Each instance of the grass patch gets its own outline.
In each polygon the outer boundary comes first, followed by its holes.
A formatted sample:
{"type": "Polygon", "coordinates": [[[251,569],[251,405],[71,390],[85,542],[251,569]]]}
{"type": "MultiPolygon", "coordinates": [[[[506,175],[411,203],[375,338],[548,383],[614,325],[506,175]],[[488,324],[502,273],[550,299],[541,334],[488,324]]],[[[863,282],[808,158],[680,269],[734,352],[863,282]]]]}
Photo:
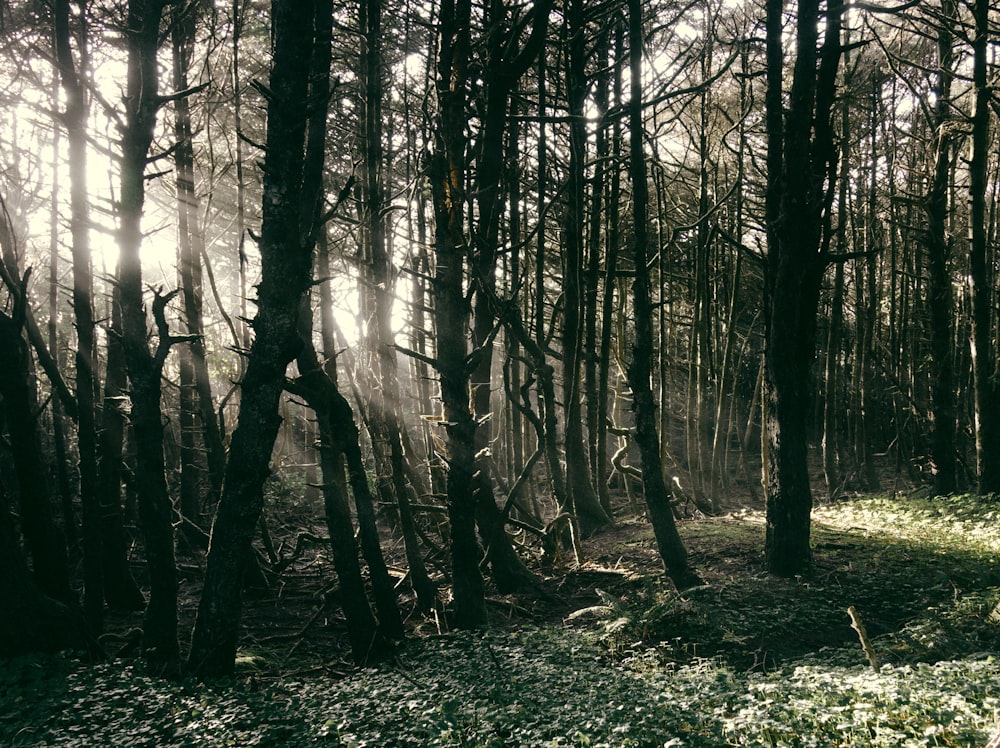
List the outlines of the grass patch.
{"type": "Polygon", "coordinates": [[[707,586],[679,596],[651,575],[619,576],[565,625],[411,640],[393,664],[335,679],[274,674],[265,669],[224,681],[171,683],[150,679],[126,661],[91,667],[64,655],[0,663],[0,745],[25,746],[510,746],[982,746],[993,732],[1000,705],[1000,661],[992,654],[1000,644],[997,503],[991,500],[962,497],[936,503],[888,499],[861,500],[821,507],[815,512],[815,564],[812,574],[800,580],[776,580],[761,573],[759,516],[750,514],[686,524],[682,529],[707,586]],[[851,603],[861,611],[884,665],[878,673],[868,667],[845,614],[851,603]]]}

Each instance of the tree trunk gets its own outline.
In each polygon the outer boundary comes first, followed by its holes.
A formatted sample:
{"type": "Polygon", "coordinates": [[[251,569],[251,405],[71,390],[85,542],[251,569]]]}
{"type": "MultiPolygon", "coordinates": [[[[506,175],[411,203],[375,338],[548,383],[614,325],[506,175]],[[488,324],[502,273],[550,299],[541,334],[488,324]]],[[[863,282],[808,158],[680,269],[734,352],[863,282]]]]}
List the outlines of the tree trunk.
{"type": "MultiPolygon", "coordinates": [[[[62,268],[59,249],[60,218],[59,214],[60,194],[58,179],[60,169],[59,156],[61,149],[61,130],[56,129],[52,135],[53,158],[53,186],[50,205],[48,299],[49,318],[47,328],[47,343],[59,370],[67,371],[65,348],[59,328],[60,308],[60,273],[62,268]]],[[[69,422],[65,406],[53,397],[52,406],[52,425],[56,464],[55,469],[66,543],[70,550],[78,548],[79,533],[74,504],[75,494],[70,467],[67,437],[69,422]]],[[[55,79],[54,101],[58,99],[59,80],[55,79]]],[[[78,407],[75,414],[79,417],[78,407]]]]}
{"type": "Polygon", "coordinates": [[[286,368],[302,348],[297,326],[301,300],[311,281],[312,226],[300,227],[306,124],[309,113],[309,82],[314,23],[314,0],[295,0],[271,4],[274,50],[269,86],[263,89],[267,100],[267,140],[264,166],[263,220],[260,241],[262,272],[258,293],[258,310],[252,325],[255,333],[243,382],[238,420],[232,439],[223,492],[212,530],[206,575],[192,641],[189,666],[199,676],[230,674],[234,669],[241,605],[240,596],[244,558],[262,509],[262,492],[280,422],[278,407],[286,368]]]}
{"type": "Polygon", "coordinates": [[[973,12],[975,22],[973,40],[973,84],[975,91],[975,109],[972,121],[972,150],[969,166],[970,235],[971,239],[970,264],[975,412],[975,427],[979,490],[982,495],[1000,492],[1000,409],[1000,385],[997,380],[997,367],[992,326],[995,276],[989,257],[986,208],[987,166],[989,155],[991,89],[987,79],[988,26],[990,4],[988,0],[974,0],[973,12]]]}
{"type": "Polygon", "coordinates": [[[23,318],[16,319],[23,311],[27,298],[23,293],[13,318],[0,311],[0,349],[5,352],[6,363],[0,369],[0,397],[6,417],[9,445],[17,477],[22,531],[33,562],[33,577],[40,590],[49,596],[65,602],[75,602],[75,596],[70,587],[65,539],[55,522],[52,498],[47,479],[48,470],[42,458],[43,454],[33,404],[37,401],[30,372],[30,354],[21,333],[23,318]]]}
{"type": "Polygon", "coordinates": [[[177,636],[177,579],[174,555],[173,510],[167,491],[164,462],[160,380],[164,363],[171,344],[164,315],[167,297],[157,296],[154,306],[159,338],[156,351],[151,353],[147,343],[147,318],[143,298],[140,252],[142,241],[141,220],[145,196],[145,170],[159,106],[157,56],[164,3],[160,0],[134,1],[128,7],[128,83],[122,145],[118,285],[122,317],[123,345],[130,383],[131,417],[136,453],[135,477],[140,525],[143,531],[151,594],[144,618],[142,647],[145,659],[155,669],[170,673],[179,671],[179,648],[177,636]]]}
{"type": "Polygon", "coordinates": [[[401,433],[405,426],[402,417],[396,352],[391,320],[395,284],[387,244],[385,219],[387,208],[383,179],[384,161],[382,111],[382,36],[381,26],[383,11],[381,0],[365,0],[361,4],[361,27],[363,32],[362,77],[365,88],[364,113],[364,212],[374,311],[371,338],[380,387],[372,387],[367,398],[369,420],[373,422],[373,441],[384,441],[388,447],[387,474],[378,477],[390,481],[399,512],[411,583],[422,609],[430,610],[436,603],[436,589],[426,570],[417,540],[406,480],[406,466],[401,433]]]}
{"type": "Polygon", "coordinates": [[[478,221],[473,232],[473,336],[474,364],[470,377],[473,400],[474,418],[478,424],[474,449],[477,459],[474,487],[479,529],[496,585],[503,592],[513,592],[533,584],[537,581],[514,551],[496,503],[491,475],[492,381],[494,328],[496,323],[493,300],[496,294],[496,269],[503,202],[501,192],[505,132],[507,128],[511,91],[537,57],[545,38],[552,2],[547,0],[534,4],[535,15],[529,38],[521,49],[516,49],[509,33],[505,33],[505,9],[501,0],[491,0],[486,20],[488,64],[485,71],[485,111],[476,162],[476,197],[478,221]]]}
{"type": "Polygon", "coordinates": [[[471,0],[444,0],[441,7],[437,89],[439,112],[434,134],[436,146],[429,167],[429,178],[434,201],[436,266],[434,282],[435,318],[437,330],[436,360],[444,409],[448,456],[447,501],[451,535],[452,582],[455,605],[454,624],[460,628],[477,628],[486,625],[484,585],[480,567],[481,550],[475,535],[475,494],[474,490],[476,422],[470,409],[470,373],[467,361],[469,312],[464,293],[466,242],[463,227],[466,170],[465,105],[467,96],[471,11],[471,0]]]}
{"type": "MultiPolygon", "coordinates": [[[[200,432],[207,462],[210,504],[214,506],[221,492],[226,460],[225,449],[215,412],[206,349],[203,310],[202,257],[205,251],[203,231],[199,224],[200,201],[195,182],[193,138],[189,96],[182,96],[174,102],[175,114],[174,120],[176,181],[178,218],[179,276],[182,291],[184,315],[190,342],[180,350],[182,365],[181,398],[181,424],[182,446],[186,433],[190,450],[196,434],[200,432]]],[[[194,53],[196,24],[203,8],[197,6],[183,8],[171,27],[173,59],[173,83],[175,91],[187,91],[189,87],[188,74],[194,53]]],[[[201,506],[200,487],[190,458],[182,461],[182,511],[187,519],[201,526],[201,506]]]]}
{"type": "MultiPolygon", "coordinates": [[[[79,457],[85,617],[93,632],[98,635],[103,627],[103,610],[106,593],[109,603],[128,602],[127,608],[141,607],[145,602],[129,573],[123,553],[113,567],[125,572],[119,576],[124,583],[116,587],[126,593],[118,598],[104,562],[113,549],[104,547],[98,477],[97,406],[100,391],[97,358],[93,301],[93,282],[89,236],[90,207],[87,191],[87,131],[88,109],[85,88],[79,77],[77,63],[73,58],[70,1],[56,0],[53,5],[54,44],[66,105],[62,119],[67,132],[70,200],[70,223],[73,276],[72,302],[77,339],[75,356],[76,396],[78,409],[77,448],[79,457]]],[[[78,56],[82,65],[87,55],[85,30],[78,37],[78,56]]],[[[80,13],[79,22],[86,24],[86,13],[80,13]]]]}
{"type": "MultiPolygon", "coordinates": [[[[367,662],[372,654],[381,648],[378,624],[369,604],[362,575],[344,478],[344,410],[350,415],[350,409],[337,389],[336,384],[321,367],[311,340],[312,332],[308,300],[304,299],[300,322],[303,348],[297,359],[300,374],[296,380],[285,387],[290,391],[301,396],[314,411],[320,432],[320,454],[323,478],[322,487],[327,528],[329,533],[334,567],[340,584],[340,600],[345,616],[354,659],[359,665],[367,662]]],[[[349,429],[356,437],[358,433],[351,419],[349,429]]]]}
{"type": "Polygon", "coordinates": [[[636,427],[636,440],[640,450],[645,501],[659,551],[668,575],[678,589],[683,591],[702,582],[688,565],[686,551],[677,530],[671,505],[671,493],[664,479],[655,403],[651,384],[653,353],[653,308],[651,296],[647,244],[648,202],[648,179],[643,143],[642,100],[642,51],[643,25],[641,0],[629,0],[629,57],[631,73],[629,115],[630,153],[630,171],[633,193],[633,229],[635,278],[633,286],[633,308],[635,320],[635,340],[627,374],[632,396],[636,427]]]}
{"type": "MultiPolygon", "coordinates": [[[[127,375],[122,340],[121,304],[114,300],[111,315],[111,322],[107,339],[107,356],[106,371],[100,416],[100,458],[97,477],[98,515],[101,537],[100,542],[103,591],[103,596],[109,607],[125,610],[140,610],[147,604],[131,574],[128,556],[128,550],[131,540],[126,530],[122,502],[123,449],[124,445],[127,375]]],[[[116,286],[111,295],[117,300],[120,290],[116,286]]]]}
{"type": "MultiPolygon", "coordinates": [[[[843,320],[844,272],[843,263],[838,263],[835,269],[835,279],[832,294],[824,377],[824,391],[822,437],[822,454],[825,481],[829,498],[836,499],[841,486],[838,456],[839,428],[839,415],[842,405],[839,395],[839,362],[842,336],[843,320]]],[[[846,211],[842,211],[842,218],[846,218],[846,211]]]]}
{"type": "Polygon", "coordinates": [[[815,355],[815,334],[821,279],[828,260],[822,243],[828,190],[834,186],[836,157],[830,122],[841,50],[840,38],[841,0],[829,0],[825,15],[825,38],[821,56],[817,49],[820,0],[801,0],[796,23],[797,49],[786,116],[784,112],[782,29],[783,6],[780,0],[766,1],[767,88],[766,98],[767,180],[765,211],[768,239],[765,279],[765,307],[767,326],[764,429],[763,442],[766,513],[765,550],[769,572],[789,578],[806,570],[811,560],[810,525],[812,498],[807,461],[808,421],[811,410],[812,384],[811,368],[815,355]]]}
{"type": "MultiPolygon", "coordinates": [[[[606,224],[604,196],[605,192],[606,167],[609,151],[608,127],[603,122],[597,129],[595,136],[596,162],[592,181],[589,238],[589,253],[586,278],[584,333],[584,387],[586,403],[587,440],[592,482],[596,488],[601,505],[610,516],[611,504],[606,478],[607,466],[606,432],[602,419],[602,398],[607,399],[607,390],[601,391],[599,374],[603,350],[597,348],[604,332],[599,327],[599,293],[602,279],[601,260],[605,257],[603,228],[606,224]]],[[[610,29],[603,29],[598,37],[596,55],[602,70],[597,76],[594,97],[598,117],[603,117],[609,106],[610,70],[614,62],[610,57],[610,29]]],[[[604,284],[605,295],[613,294],[613,285],[604,284]]]]}
{"type": "Polygon", "coordinates": [[[957,492],[956,451],[956,411],[954,335],[954,296],[949,265],[952,248],[948,233],[950,178],[952,172],[951,91],[954,74],[953,25],[956,12],[954,0],[943,0],[937,31],[938,70],[935,85],[935,102],[931,123],[934,133],[934,159],[929,190],[925,200],[927,223],[925,237],[928,259],[928,302],[930,341],[933,414],[932,418],[931,455],[934,493],[939,496],[957,492]]]}
{"type": "Polygon", "coordinates": [[[582,532],[588,534],[611,524],[612,520],[602,505],[592,482],[583,428],[583,417],[580,399],[581,322],[583,284],[585,171],[587,130],[585,107],[589,87],[585,72],[585,46],[586,22],[582,0],[570,0],[566,17],[569,48],[567,78],[567,90],[570,119],[570,154],[568,168],[567,208],[564,221],[563,274],[564,321],[562,335],[566,473],[570,513],[574,514],[582,532]]]}

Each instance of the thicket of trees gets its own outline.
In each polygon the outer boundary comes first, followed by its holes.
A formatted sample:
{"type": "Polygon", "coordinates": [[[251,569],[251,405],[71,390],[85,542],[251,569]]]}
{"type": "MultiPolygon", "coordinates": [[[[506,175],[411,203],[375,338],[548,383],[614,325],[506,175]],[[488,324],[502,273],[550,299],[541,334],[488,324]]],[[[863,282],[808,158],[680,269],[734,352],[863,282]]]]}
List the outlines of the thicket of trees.
{"type": "Polygon", "coordinates": [[[1,594],[26,612],[5,621],[2,651],[87,644],[102,632],[105,607],[145,611],[142,652],[156,671],[219,674],[233,670],[243,588],[265,583],[276,558],[263,512],[269,479],[292,483],[325,524],[354,656],[364,662],[403,634],[397,591],[381,546],[390,534],[402,539],[409,587],[424,612],[445,606],[439,587],[450,584],[453,626],[485,626],[487,580],[503,593],[531,590],[551,564],[585,558],[584,538],[612,524],[616,496],[644,506],[669,578],[680,588],[697,584],[676,520],[763,498],[768,569],[786,577],[808,570],[812,498],[926,483],[936,494],[1000,491],[998,312],[997,16],[986,0],[846,5],[840,0],[729,2],[722,0],[439,0],[296,0],[208,2],[35,0],[3,6],[0,121],[2,296],[1,594]],[[204,584],[190,648],[178,626],[176,547],[206,557],[204,584]],[[136,557],[145,561],[141,585],[132,574],[136,557]]]}

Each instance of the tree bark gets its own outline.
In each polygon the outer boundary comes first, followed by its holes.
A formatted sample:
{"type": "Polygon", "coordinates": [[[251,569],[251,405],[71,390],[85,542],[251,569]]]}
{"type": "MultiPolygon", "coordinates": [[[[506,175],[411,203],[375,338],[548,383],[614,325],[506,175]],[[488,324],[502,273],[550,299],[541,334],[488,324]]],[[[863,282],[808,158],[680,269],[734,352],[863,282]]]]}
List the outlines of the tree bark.
{"type": "Polygon", "coordinates": [[[473,478],[476,469],[475,450],[476,422],[471,411],[470,368],[467,359],[469,349],[467,335],[470,313],[464,290],[467,244],[463,227],[466,169],[465,107],[469,72],[471,0],[444,0],[440,12],[440,32],[438,66],[436,85],[439,111],[434,134],[435,146],[428,172],[434,203],[436,268],[433,287],[437,333],[436,362],[444,411],[448,455],[447,500],[451,537],[451,561],[454,603],[454,623],[459,628],[472,629],[487,625],[484,583],[480,568],[481,550],[475,534],[475,498],[473,478]]]}
{"type": "Polygon", "coordinates": [[[972,317],[972,338],[978,490],[982,495],[1000,492],[1000,408],[1000,384],[997,379],[997,364],[993,339],[992,314],[995,290],[995,274],[989,261],[986,211],[987,165],[989,155],[991,90],[987,78],[988,27],[990,3],[986,0],[975,0],[972,8],[974,17],[973,52],[973,86],[975,90],[975,108],[972,121],[972,150],[969,164],[970,238],[970,266],[972,317]]]}
{"type": "Polygon", "coordinates": [[[270,457],[281,421],[278,411],[286,367],[302,349],[297,327],[302,296],[310,285],[311,274],[312,226],[300,227],[306,124],[309,113],[309,78],[314,25],[314,0],[275,1],[271,7],[274,48],[269,85],[260,87],[267,101],[267,138],[264,165],[263,220],[260,241],[262,272],[258,293],[258,310],[252,324],[255,335],[243,381],[237,427],[233,434],[223,491],[212,531],[205,581],[195,626],[188,667],[199,676],[230,674],[234,668],[240,616],[243,562],[261,511],[263,483],[269,472],[270,457]]]}
{"type": "Polygon", "coordinates": [[[585,48],[586,20],[582,0],[570,0],[566,17],[569,46],[567,78],[567,90],[570,119],[570,154],[568,168],[567,208],[564,220],[563,273],[564,318],[562,337],[566,473],[570,512],[574,514],[582,532],[588,534],[611,524],[612,520],[602,505],[592,482],[584,436],[580,391],[582,280],[585,217],[584,210],[587,127],[584,110],[589,88],[585,72],[585,48]]]}
{"type": "MultiPolygon", "coordinates": [[[[158,342],[154,353],[148,348],[147,318],[143,298],[140,252],[142,243],[141,220],[145,197],[145,171],[159,107],[157,57],[164,4],[162,0],[131,1],[127,19],[128,78],[125,119],[122,137],[121,187],[119,213],[119,248],[118,287],[122,318],[122,341],[130,384],[131,418],[136,454],[135,476],[140,526],[143,532],[151,592],[144,619],[142,648],[145,659],[154,668],[169,674],[180,671],[177,631],[177,579],[174,555],[173,510],[167,490],[164,461],[160,377],[172,341],[167,334],[165,316],[157,318],[158,342]]],[[[153,308],[163,315],[167,297],[158,296],[153,308]]]]}
{"type": "Polygon", "coordinates": [[[766,7],[767,90],[766,95],[767,181],[765,205],[768,245],[765,274],[766,351],[765,402],[763,445],[766,504],[765,552],[770,573],[788,577],[805,572],[811,561],[810,524],[812,497],[807,461],[808,422],[812,396],[811,368],[815,355],[816,320],[821,280],[828,261],[822,242],[829,192],[835,182],[836,162],[830,119],[842,46],[840,40],[841,0],[829,0],[825,15],[825,38],[821,55],[817,48],[820,13],[820,0],[801,0],[796,23],[797,52],[788,99],[788,113],[784,113],[782,29],[783,6],[780,0],[768,0],[766,7]]]}
{"type": "Polygon", "coordinates": [[[933,129],[934,155],[930,185],[924,205],[927,221],[925,237],[928,256],[928,297],[932,390],[931,395],[933,409],[931,443],[933,490],[936,495],[948,495],[957,491],[956,453],[956,427],[957,421],[955,387],[954,320],[954,295],[949,265],[952,248],[948,233],[948,203],[952,170],[951,91],[954,74],[954,46],[953,25],[956,12],[954,0],[942,0],[937,30],[937,68],[935,86],[935,102],[930,125],[933,129]]]}
{"type": "Polygon", "coordinates": [[[648,177],[643,144],[644,138],[642,118],[642,52],[643,24],[641,0],[629,0],[629,56],[631,77],[629,110],[630,168],[633,196],[633,249],[635,276],[632,291],[635,322],[635,340],[627,373],[636,425],[636,438],[641,457],[644,497],[660,555],[670,579],[680,591],[700,584],[701,580],[688,564],[686,551],[677,530],[671,505],[671,492],[664,479],[655,403],[651,384],[653,352],[653,308],[651,296],[647,244],[648,206],[648,177]]]}

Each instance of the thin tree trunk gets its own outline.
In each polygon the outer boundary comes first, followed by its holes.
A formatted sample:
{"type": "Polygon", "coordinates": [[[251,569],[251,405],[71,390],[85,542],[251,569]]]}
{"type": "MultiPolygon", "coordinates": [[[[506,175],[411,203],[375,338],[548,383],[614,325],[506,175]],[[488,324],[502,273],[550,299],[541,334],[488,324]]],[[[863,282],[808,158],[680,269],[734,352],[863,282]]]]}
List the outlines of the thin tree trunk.
{"type": "Polygon", "coordinates": [[[627,373],[632,395],[636,426],[636,440],[640,450],[645,501],[659,551],[668,575],[678,589],[683,590],[700,584],[700,579],[688,564],[686,551],[678,533],[672,512],[670,490],[664,479],[655,405],[651,383],[653,354],[653,309],[651,296],[647,246],[648,198],[647,170],[643,145],[642,100],[642,54],[643,24],[641,0],[629,0],[629,58],[631,75],[629,113],[630,155],[630,174],[633,192],[634,252],[635,279],[633,285],[633,307],[635,322],[635,340],[627,373]]]}
{"type": "Polygon", "coordinates": [[[480,549],[475,532],[475,499],[473,477],[476,468],[474,451],[476,422],[470,409],[471,393],[467,361],[469,314],[464,291],[466,244],[463,223],[465,201],[466,139],[464,133],[470,47],[471,0],[444,0],[440,13],[438,72],[436,81],[439,112],[434,134],[436,144],[429,168],[429,177],[434,201],[436,266],[434,284],[435,316],[437,331],[437,363],[446,426],[448,458],[447,500],[451,534],[451,555],[456,627],[470,629],[486,625],[484,585],[480,567],[480,549]]]}
{"type": "MultiPolygon", "coordinates": [[[[87,189],[87,130],[88,108],[85,88],[79,77],[78,62],[73,57],[70,0],[56,0],[53,5],[54,23],[54,46],[66,102],[62,120],[67,132],[70,186],[70,223],[73,276],[72,302],[77,340],[75,357],[76,395],[78,409],[77,448],[79,457],[85,617],[94,635],[99,635],[103,629],[103,611],[106,594],[110,604],[129,603],[123,607],[134,608],[144,606],[144,600],[128,571],[123,547],[109,548],[104,537],[102,517],[108,514],[102,511],[98,477],[97,412],[100,391],[93,302],[93,280],[89,239],[90,210],[87,189]],[[120,585],[115,585],[109,574],[109,567],[122,571],[120,585]],[[115,565],[105,563],[117,549],[123,553],[114,555],[115,565]],[[114,593],[119,589],[128,593],[119,596],[114,593]]],[[[87,58],[86,39],[87,13],[81,12],[77,17],[80,24],[77,54],[81,67],[87,58]]],[[[115,515],[121,525],[119,503],[115,515]]]]}
{"type": "Polygon", "coordinates": [[[974,18],[973,53],[973,84],[975,91],[975,109],[972,121],[972,150],[969,166],[970,235],[971,239],[970,264],[972,318],[972,345],[975,394],[975,426],[979,492],[985,494],[1000,492],[1000,409],[1000,386],[997,381],[997,364],[993,339],[992,312],[995,294],[995,274],[988,259],[988,243],[986,215],[987,164],[989,156],[991,90],[987,79],[988,25],[990,4],[988,0],[976,0],[972,6],[974,18]]]}
{"type": "Polygon", "coordinates": [[[512,592],[535,583],[535,578],[516,554],[504,529],[504,522],[496,505],[491,470],[491,407],[494,327],[495,319],[492,300],[496,293],[496,267],[503,202],[501,193],[505,134],[507,126],[511,90],[536,58],[543,44],[552,2],[548,0],[536,3],[534,20],[529,37],[521,49],[512,48],[511,40],[504,32],[505,9],[501,0],[491,0],[486,21],[489,62],[485,79],[485,111],[477,157],[476,180],[476,199],[478,219],[473,234],[473,345],[475,361],[470,377],[475,421],[478,425],[474,450],[478,462],[474,485],[478,526],[495,582],[502,592],[512,592]]]}
{"type": "MultiPolygon", "coordinates": [[[[47,344],[60,371],[66,371],[65,347],[61,342],[58,322],[59,318],[59,298],[61,263],[59,253],[59,212],[60,192],[58,182],[61,141],[61,130],[57,128],[53,133],[53,185],[50,207],[49,266],[48,289],[48,307],[47,344]]],[[[75,514],[73,481],[70,469],[67,439],[68,420],[65,408],[56,397],[52,400],[52,423],[56,465],[55,470],[60,499],[64,531],[67,545],[71,549],[77,548],[79,539],[79,529],[75,514]]],[[[56,78],[54,96],[58,99],[59,82],[56,78]]]]}
{"type": "Polygon", "coordinates": [[[171,344],[163,315],[167,297],[157,296],[154,306],[159,338],[156,350],[151,353],[147,343],[147,319],[143,299],[140,251],[142,242],[141,219],[145,196],[145,171],[159,107],[157,57],[164,4],[161,0],[130,3],[128,15],[128,83],[122,145],[121,186],[119,213],[119,248],[118,286],[122,317],[123,345],[130,383],[131,419],[136,451],[135,475],[140,525],[143,531],[151,592],[143,627],[143,654],[149,665],[168,674],[179,671],[179,646],[177,636],[177,581],[174,551],[172,506],[167,491],[164,461],[160,379],[164,363],[171,344]]]}
{"type": "Polygon", "coordinates": [[[373,441],[385,441],[388,447],[387,475],[378,477],[390,481],[400,517],[411,582],[422,608],[430,610],[436,602],[436,589],[427,572],[417,543],[406,477],[406,467],[401,432],[405,425],[401,416],[400,389],[395,344],[391,321],[395,282],[387,245],[385,218],[387,205],[383,180],[384,162],[382,111],[382,21],[383,9],[381,0],[364,0],[361,5],[361,26],[363,33],[362,78],[365,88],[364,113],[364,210],[374,309],[371,336],[380,387],[372,388],[368,397],[368,418],[373,420],[373,441]]]}
{"type": "Polygon", "coordinates": [[[566,13],[567,33],[569,41],[567,88],[570,122],[570,151],[568,169],[567,207],[564,221],[563,262],[563,286],[564,312],[562,338],[565,439],[568,509],[578,522],[582,532],[589,534],[612,523],[612,519],[602,505],[592,482],[583,427],[583,416],[580,399],[581,327],[585,219],[584,210],[587,127],[584,111],[589,86],[585,74],[585,47],[586,21],[583,0],[570,0],[566,13]]]}
{"type": "MultiPolygon", "coordinates": [[[[184,96],[175,101],[174,134],[178,222],[179,276],[190,343],[180,349],[180,366],[181,496],[181,514],[195,526],[184,525],[199,543],[203,535],[197,530],[201,524],[200,472],[196,460],[196,434],[200,431],[207,459],[210,505],[214,506],[220,494],[225,465],[225,452],[215,412],[204,339],[202,276],[201,257],[204,251],[203,234],[198,224],[199,200],[195,184],[193,138],[189,98],[184,96]]],[[[188,74],[194,50],[196,22],[199,16],[198,9],[185,7],[172,24],[173,82],[175,91],[187,91],[188,74]]]]}
{"type": "Polygon", "coordinates": [[[824,403],[821,445],[825,479],[829,498],[834,499],[841,487],[838,457],[839,425],[839,415],[842,405],[839,396],[838,376],[843,322],[844,271],[842,263],[838,263],[835,269],[835,279],[832,294],[824,377],[824,403]]]}
{"type": "MultiPolygon", "coordinates": [[[[611,506],[606,479],[606,446],[601,450],[601,397],[599,373],[601,354],[598,349],[599,331],[599,294],[601,282],[601,260],[604,255],[603,228],[606,224],[604,197],[607,161],[609,152],[607,125],[602,123],[597,129],[595,135],[596,160],[591,189],[591,208],[589,234],[589,250],[584,299],[584,389],[586,402],[587,440],[592,482],[596,487],[601,505],[610,516],[611,506]]],[[[614,62],[610,59],[610,29],[603,29],[598,38],[595,54],[602,68],[595,83],[594,101],[598,117],[603,117],[609,105],[610,68],[614,62]]],[[[611,293],[610,287],[605,284],[605,294],[611,293]]]]}
{"type": "Polygon", "coordinates": [[[935,84],[935,101],[931,124],[934,131],[934,165],[925,205],[927,220],[926,238],[928,259],[928,300],[931,356],[933,363],[931,374],[933,412],[931,442],[931,456],[935,495],[955,494],[957,488],[956,455],[956,410],[954,332],[954,296],[949,265],[952,247],[948,235],[948,204],[952,169],[951,90],[954,73],[953,26],[956,9],[954,0],[942,0],[941,16],[937,23],[937,42],[938,66],[935,84]]]}
{"type": "Polygon", "coordinates": [[[286,385],[286,389],[302,397],[315,413],[320,433],[320,455],[323,478],[322,492],[334,566],[340,585],[340,600],[345,616],[354,659],[359,664],[367,662],[370,656],[381,648],[378,624],[368,601],[358,556],[358,545],[355,538],[344,476],[344,443],[350,440],[343,437],[346,415],[356,440],[358,435],[349,407],[332,379],[321,365],[312,342],[311,309],[305,295],[299,321],[302,349],[297,358],[299,377],[286,385]]]}

